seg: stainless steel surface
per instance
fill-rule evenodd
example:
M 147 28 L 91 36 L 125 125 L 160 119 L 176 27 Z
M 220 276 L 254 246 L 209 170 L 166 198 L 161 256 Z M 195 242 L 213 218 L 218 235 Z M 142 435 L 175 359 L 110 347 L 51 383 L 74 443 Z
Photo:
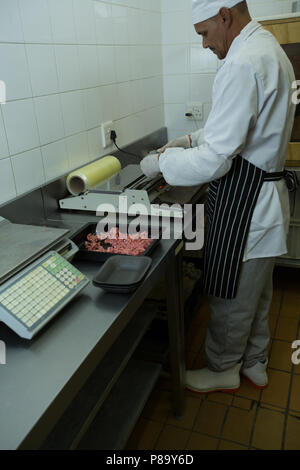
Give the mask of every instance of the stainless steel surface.
M 0 337 L 7 345 L 7 365 L 0 368 L 0 449 L 37 448 L 52 428 L 98 364 L 140 307 L 146 297 L 169 267 L 177 245 L 177 241 L 162 240 L 152 255 L 152 266 L 142 285 L 132 295 L 111 295 L 89 284 L 82 293 L 69 304 L 54 321 L 49 324 L 29 344 L 17 336 L 4 325 L 0 324 Z M 75 265 L 91 280 L 99 269 L 99 265 L 82 262 Z M 183 329 L 175 329 L 172 335 L 172 347 L 176 346 L 176 354 L 178 358 L 181 352 L 174 343 L 182 344 Z M 177 292 L 176 277 L 171 275 L 169 282 L 170 296 Z M 173 362 L 173 372 L 177 379 L 183 375 L 177 371 L 179 365 Z M 182 412 L 183 407 L 177 398 L 176 405 L 178 414 Z M 179 360 L 180 368 L 184 360 L 184 356 Z M 180 312 L 180 306 L 176 306 L 175 312 Z M 169 311 L 170 318 L 175 314 Z M 172 300 L 171 309 L 175 308 Z
M 0 245 L 1 249 L 0 268 L 0 284 L 43 254 L 48 251 L 66 236 L 69 232 L 68 230 L 17 224 L 13 224 L 9 223 L 1 223 L 0 228 Z

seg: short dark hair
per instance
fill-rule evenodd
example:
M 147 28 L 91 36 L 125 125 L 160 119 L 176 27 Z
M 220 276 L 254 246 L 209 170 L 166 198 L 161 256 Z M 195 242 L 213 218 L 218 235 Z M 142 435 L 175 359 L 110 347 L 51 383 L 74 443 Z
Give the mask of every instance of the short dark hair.
M 240 14 L 250 13 L 249 12 L 247 2 L 248 1 L 244 0 L 243 1 L 237 4 L 234 8 L 236 8 Z

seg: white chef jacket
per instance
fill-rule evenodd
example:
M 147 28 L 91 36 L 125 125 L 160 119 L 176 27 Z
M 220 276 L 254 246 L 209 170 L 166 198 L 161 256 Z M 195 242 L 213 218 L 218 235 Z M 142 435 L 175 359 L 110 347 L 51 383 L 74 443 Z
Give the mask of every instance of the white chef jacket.
M 160 157 L 160 169 L 166 181 L 172 186 L 193 186 L 210 182 L 224 176 L 231 168 L 233 158 L 239 154 L 254 165 L 268 172 L 279 172 L 283 171 L 295 116 L 295 106 L 292 102 L 292 84 L 295 79 L 293 68 L 287 56 L 275 38 L 256 21 L 251 21 L 234 40 L 224 62 L 217 73 L 213 88 L 212 109 L 205 127 L 192 135 L 193 149 L 169 148 Z M 264 182 L 254 212 L 246 245 L 243 261 L 255 258 L 279 256 L 287 252 L 287 237 L 290 220 L 290 209 L 288 192 L 285 180 L 275 182 Z

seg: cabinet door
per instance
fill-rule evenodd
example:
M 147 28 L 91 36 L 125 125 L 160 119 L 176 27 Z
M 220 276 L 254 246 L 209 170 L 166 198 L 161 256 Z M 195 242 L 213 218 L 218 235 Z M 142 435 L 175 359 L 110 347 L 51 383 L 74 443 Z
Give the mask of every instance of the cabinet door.
M 268 25 L 263 24 L 264 28 L 271 32 L 275 36 L 279 42 L 281 44 L 300 43 L 300 21 L 296 22 L 286 23 L 280 23 Z
M 285 166 L 300 166 L 300 143 L 298 142 L 293 142 L 289 144 L 289 146 L 287 158 L 287 165 Z

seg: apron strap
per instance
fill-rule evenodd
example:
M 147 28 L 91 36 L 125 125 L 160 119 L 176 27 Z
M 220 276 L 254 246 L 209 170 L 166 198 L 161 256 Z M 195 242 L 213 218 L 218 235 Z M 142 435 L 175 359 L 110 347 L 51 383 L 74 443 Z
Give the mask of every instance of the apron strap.
M 286 182 L 289 192 L 294 192 L 298 189 L 299 185 L 299 182 L 298 177 L 296 172 L 294 171 L 284 170 L 286 171 L 275 173 L 265 173 L 264 176 L 264 181 L 269 181 L 267 182 L 274 181 L 278 181 L 284 178 Z

